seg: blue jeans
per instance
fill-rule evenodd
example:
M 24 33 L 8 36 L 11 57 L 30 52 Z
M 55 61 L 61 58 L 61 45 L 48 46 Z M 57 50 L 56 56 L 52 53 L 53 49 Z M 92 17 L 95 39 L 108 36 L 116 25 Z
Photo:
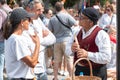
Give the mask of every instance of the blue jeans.
M 30 79 L 20 78 L 13 78 L 9 79 L 9 78 L 6 80 L 32 80 L 34 79 Z
M 48 80 L 47 75 L 47 73 L 45 72 L 43 73 L 35 74 L 37 79 L 38 80 Z
M 0 80 L 3 80 L 3 75 L 4 63 L 4 42 L 0 42 Z

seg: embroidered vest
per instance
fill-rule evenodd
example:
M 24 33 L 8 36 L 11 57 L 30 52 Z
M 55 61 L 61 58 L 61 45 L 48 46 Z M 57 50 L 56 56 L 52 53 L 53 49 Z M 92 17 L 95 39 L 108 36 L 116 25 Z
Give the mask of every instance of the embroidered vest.
M 82 39 L 82 30 L 78 33 L 77 37 L 80 47 L 81 48 L 82 48 L 88 51 L 93 52 L 98 52 L 98 48 L 96 44 L 95 43 L 95 39 L 98 33 L 101 29 L 102 28 L 96 27 L 90 35 L 84 39 Z M 100 67 L 104 64 L 101 64 L 95 63 L 91 61 L 93 69 L 96 68 Z M 84 60 L 79 62 L 81 63 L 79 64 L 85 65 L 83 66 L 89 67 L 88 62 Z M 74 62 L 78 59 L 77 56 L 76 52 L 74 55 Z

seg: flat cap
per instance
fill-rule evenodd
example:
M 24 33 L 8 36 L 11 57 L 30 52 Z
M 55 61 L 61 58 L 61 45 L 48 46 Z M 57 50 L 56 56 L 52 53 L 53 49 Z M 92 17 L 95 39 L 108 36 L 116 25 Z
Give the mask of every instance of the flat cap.
M 87 7 L 89 8 L 84 9 L 82 12 L 83 15 L 87 16 L 90 20 L 94 22 L 98 21 L 98 20 L 100 16 L 99 12 L 97 11 L 99 10 L 97 10 L 92 7 Z

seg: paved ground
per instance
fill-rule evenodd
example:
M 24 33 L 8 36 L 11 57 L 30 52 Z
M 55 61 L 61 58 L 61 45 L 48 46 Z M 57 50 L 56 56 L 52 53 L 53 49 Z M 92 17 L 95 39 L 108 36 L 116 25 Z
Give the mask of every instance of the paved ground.
M 58 79 L 61 80 L 66 80 L 64 79 L 68 76 L 64 76 L 58 75 Z M 48 80 L 53 80 L 53 76 L 54 78 L 53 74 L 49 75 L 48 76 Z M 4 72 L 4 80 L 7 80 L 7 76 Z
M 68 76 L 64 76 L 58 75 L 58 79 L 61 80 L 66 80 L 64 79 Z M 54 77 L 53 74 L 52 75 L 48 75 L 48 80 L 53 80 Z M 54 70 L 49 68 L 49 71 L 52 72 L 54 72 L 52 71 Z
M 61 80 L 65 80 L 66 77 L 64 76 L 60 76 L 59 74 L 58 79 Z M 48 80 L 53 80 L 53 75 L 48 75 Z M 4 80 L 7 80 L 7 77 L 4 77 Z
M 64 76 L 60 76 L 59 74 L 58 79 L 61 80 L 65 80 L 66 77 Z M 53 79 L 53 75 L 48 75 L 48 80 L 52 80 Z

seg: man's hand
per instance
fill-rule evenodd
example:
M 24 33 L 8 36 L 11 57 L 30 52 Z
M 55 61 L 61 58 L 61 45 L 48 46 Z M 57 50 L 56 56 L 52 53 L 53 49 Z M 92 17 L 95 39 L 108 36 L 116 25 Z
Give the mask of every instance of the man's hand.
M 87 58 L 88 56 L 88 52 L 86 50 L 79 48 L 78 44 L 75 42 L 73 43 L 71 48 L 72 52 L 77 52 L 77 57 L 80 58 Z
M 35 44 L 39 46 L 40 45 L 40 41 L 38 36 L 36 31 L 35 33 L 34 31 L 35 35 L 30 35 L 30 36 Z
M 87 58 L 88 56 L 88 52 L 84 49 L 79 48 L 78 50 L 77 48 L 77 57 L 80 58 Z
M 77 51 L 79 47 L 78 45 L 80 44 L 78 44 L 75 42 L 74 42 L 71 47 L 72 52 L 77 52 Z
M 42 29 L 43 37 L 46 37 L 49 33 L 49 31 L 47 30 L 43 30 Z

